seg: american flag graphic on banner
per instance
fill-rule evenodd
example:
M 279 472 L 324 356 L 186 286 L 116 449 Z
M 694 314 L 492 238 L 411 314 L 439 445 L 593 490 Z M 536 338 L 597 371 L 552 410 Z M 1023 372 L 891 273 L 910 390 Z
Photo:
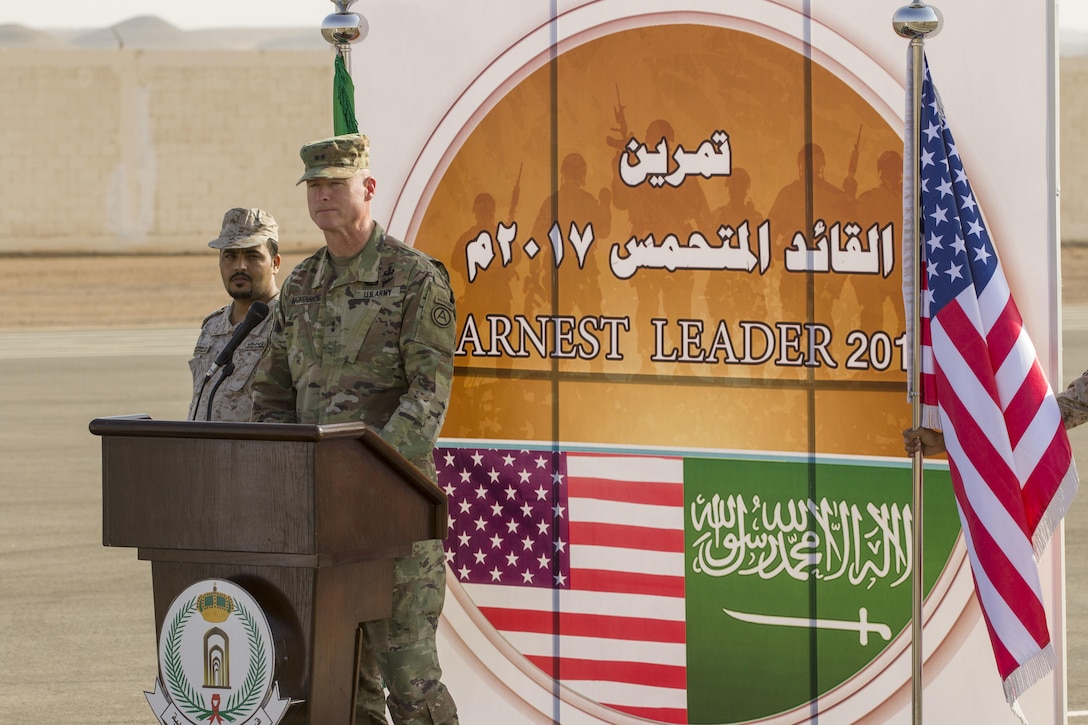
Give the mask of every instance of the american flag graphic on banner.
M 926 66 L 920 118 L 921 158 L 913 161 L 921 182 L 921 233 L 923 284 L 920 323 L 922 350 L 921 370 L 924 425 L 943 429 L 964 535 L 970 557 L 976 592 L 984 615 L 1007 700 L 1012 703 L 1056 665 L 1042 598 L 1037 562 L 1075 493 L 1078 479 L 1059 409 L 1014 302 Z M 906 270 L 914 263 L 909 243 L 904 250 Z
M 450 533 L 445 543 L 447 565 L 486 618 L 528 660 L 569 689 L 616 710 L 663 723 L 687 723 L 684 555 L 684 475 L 682 458 L 446 447 L 435 450 L 439 482 L 449 498 Z

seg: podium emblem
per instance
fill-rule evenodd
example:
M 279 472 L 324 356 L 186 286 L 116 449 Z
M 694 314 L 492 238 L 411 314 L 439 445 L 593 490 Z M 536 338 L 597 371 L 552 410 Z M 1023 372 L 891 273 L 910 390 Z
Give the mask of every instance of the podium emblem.
M 203 580 L 190 586 L 173 601 L 164 619 L 158 647 L 159 676 L 152 692 L 144 693 L 160 722 L 196 725 L 273 725 L 280 722 L 291 700 L 279 697 L 278 686 L 273 680 L 275 658 L 273 637 L 265 615 L 255 600 L 244 589 L 227 580 Z

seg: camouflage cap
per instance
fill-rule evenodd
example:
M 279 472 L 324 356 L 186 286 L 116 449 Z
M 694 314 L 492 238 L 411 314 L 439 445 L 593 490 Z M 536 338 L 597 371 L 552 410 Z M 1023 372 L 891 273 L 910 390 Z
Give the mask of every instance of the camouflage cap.
M 220 236 L 207 244 L 214 249 L 240 249 L 253 247 L 264 243 L 269 240 L 278 242 L 278 224 L 270 214 L 258 208 L 233 208 L 226 212 L 224 216 Z
M 299 152 L 306 170 L 296 185 L 313 178 L 349 178 L 361 169 L 369 168 L 369 138 L 361 134 L 348 134 L 315 141 L 304 145 Z

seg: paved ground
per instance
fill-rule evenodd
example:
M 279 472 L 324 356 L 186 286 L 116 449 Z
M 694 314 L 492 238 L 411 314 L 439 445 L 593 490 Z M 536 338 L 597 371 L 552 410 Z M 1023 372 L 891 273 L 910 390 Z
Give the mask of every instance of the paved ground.
M 0 299 L 0 542 L 0 725 L 25 725 L 30 723 L 145 724 L 154 720 L 141 692 L 152 687 L 156 673 L 149 564 L 137 560 L 134 550 L 101 547 L 100 441 L 88 433 L 87 422 L 99 416 L 144 413 L 160 419 L 183 418 L 191 390 L 186 363 L 201 316 L 223 303 L 214 256 L 112 258 L 0 258 L 6 276 Z M 1069 700 L 1072 723 L 1088 723 L 1088 504 L 1082 493 L 1067 518 Z M 1066 251 L 1065 371 L 1077 375 L 1088 362 L 1088 249 Z M 1071 433 L 1079 461 L 1088 462 L 1088 428 Z

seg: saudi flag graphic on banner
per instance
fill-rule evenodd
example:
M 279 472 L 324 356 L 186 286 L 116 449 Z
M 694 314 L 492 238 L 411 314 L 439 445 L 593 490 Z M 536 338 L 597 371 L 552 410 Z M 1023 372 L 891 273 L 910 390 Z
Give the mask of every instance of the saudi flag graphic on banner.
M 823 462 L 809 458 L 735 456 L 701 457 L 457 446 L 435 451 L 440 483 L 449 497 L 450 533 L 445 543 L 448 566 L 484 617 L 526 659 L 568 689 L 615 710 L 663 723 L 719 723 L 751 720 L 804 705 L 855 676 L 909 626 L 913 519 L 910 509 L 910 469 L 878 459 Z M 927 474 L 925 579 L 928 592 L 948 558 L 959 531 L 947 469 Z

